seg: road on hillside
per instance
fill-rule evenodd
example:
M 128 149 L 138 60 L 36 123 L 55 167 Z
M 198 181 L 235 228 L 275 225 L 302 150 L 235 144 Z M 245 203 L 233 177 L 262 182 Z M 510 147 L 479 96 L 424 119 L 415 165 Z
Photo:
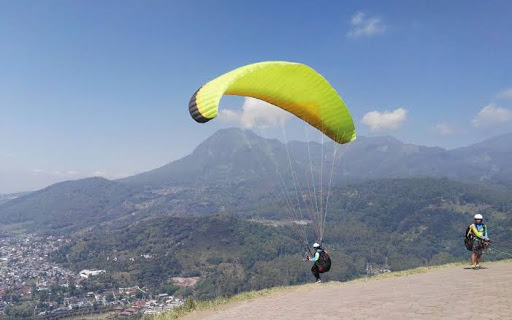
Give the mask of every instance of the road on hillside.
M 188 315 L 184 319 L 232 320 L 267 319 L 313 320 L 340 319 L 469 319 L 473 318 L 484 319 L 512 319 L 512 263 L 498 262 L 485 264 L 486 269 L 473 270 L 463 266 L 457 266 L 433 269 L 423 273 L 366 281 L 357 281 L 345 283 L 327 283 L 302 286 L 250 301 L 226 305 L 214 310 L 199 312 Z

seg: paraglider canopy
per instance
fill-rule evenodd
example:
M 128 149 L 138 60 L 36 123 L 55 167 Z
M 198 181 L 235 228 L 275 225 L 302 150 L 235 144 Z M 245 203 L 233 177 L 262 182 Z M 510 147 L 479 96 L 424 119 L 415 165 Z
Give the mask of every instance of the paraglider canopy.
M 356 136 L 354 124 L 348 109 L 342 99 L 336 91 L 321 75 L 311 68 L 303 64 L 283 61 L 270 61 L 246 65 L 226 73 L 200 87 L 191 98 L 189 104 L 189 111 L 194 120 L 204 123 L 216 117 L 218 113 L 218 104 L 223 95 L 233 95 L 253 97 L 270 103 L 291 113 L 307 122 L 335 141 L 341 144 L 355 140 Z

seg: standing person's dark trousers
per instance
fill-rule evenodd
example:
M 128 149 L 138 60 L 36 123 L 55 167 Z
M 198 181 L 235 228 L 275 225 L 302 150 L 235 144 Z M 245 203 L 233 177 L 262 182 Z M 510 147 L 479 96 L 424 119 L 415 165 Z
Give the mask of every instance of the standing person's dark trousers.
M 320 278 L 320 272 L 319 268 L 315 263 L 311 269 L 312 272 L 316 279 L 317 280 L 321 279 Z

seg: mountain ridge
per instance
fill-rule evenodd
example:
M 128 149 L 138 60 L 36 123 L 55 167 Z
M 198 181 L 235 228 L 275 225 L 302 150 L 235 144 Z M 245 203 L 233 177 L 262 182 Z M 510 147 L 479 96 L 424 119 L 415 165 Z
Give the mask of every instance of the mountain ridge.
M 506 142 L 512 141 L 512 133 L 506 134 L 464 147 L 449 150 L 438 147 L 433 147 L 404 143 L 391 136 L 367 137 L 362 136 L 350 144 L 340 145 L 338 151 L 346 158 L 335 163 L 334 182 L 341 183 L 342 177 L 350 182 L 355 180 L 376 179 L 388 177 L 406 177 L 423 176 L 446 177 L 468 181 L 492 181 L 494 177 L 498 183 L 512 184 L 512 169 L 508 169 L 507 163 L 512 163 L 512 144 Z M 288 168 L 286 156 L 288 151 L 294 161 L 308 164 L 310 154 L 314 165 L 320 165 L 319 158 L 321 144 L 315 142 L 289 141 L 287 152 L 285 144 L 275 139 L 265 139 L 248 130 L 230 128 L 219 130 L 195 148 L 190 155 L 153 170 L 118 180 L 126 183 L 137 185 L 165 184 L 165 180 L 175 183 L 182 183 L 190 185 L 190 180 L 208 182 L 208 178 L 203 175 L 205 169 L 213 167 L 222 168 L 220 161 L 225 165 L 252 150 L 253 163 L 251 169 L 257 172 L 259 167 L 271 168 L 274 161 L 274 169 L 282 170 Z M 324 156 L 332 158 L 334 143 L 324 143 Z M 498 172 L 505 172 L 505 176 L 496 176 Z M 177 178 L 181 174 L 186 174 L 188 178 Z M 304 172 L 304 167 L 296 170 Z M 309 148 L 311 152 L 305 152 Z M 344 161 L 348 157 L 352 159 Z
M 390 136 L 378 137 L 361 137 L 352 143 L 340 146 L 335 154 L 334 143 L 321 144 L 316 142 L 289 141 L 287 145 L 275 139 L 265 139 L 250 131 L 234 128 L 220 130 L 198 145 L 192 153 L 157 169 L 127 178 L 115 180 L 92 178 L 63 182 L 0 204 L 0 222 L 6 224 L 32 222 L 52 226 L 54 231 L 73 231 L 87 225 L 125 220 L 121 225 L 149 216 L 192 213 L 203 214 L 223 213 L 233 211 L 257 212 L 273 201 L 272 192 L 292 191 L 294 184 L 307 193 L 316 185 L 320 185 L 320 171 L 325 188 L 332 177 L 332 186 L 340 186 L 367 180 L 423 177 L 446 178 L 467 183 L 481 183 L 508 190 L 512 187 L 512 146 L 508 141 L 512 134 L 507 134 L 460 149 L 450 150 L 404 143 Z

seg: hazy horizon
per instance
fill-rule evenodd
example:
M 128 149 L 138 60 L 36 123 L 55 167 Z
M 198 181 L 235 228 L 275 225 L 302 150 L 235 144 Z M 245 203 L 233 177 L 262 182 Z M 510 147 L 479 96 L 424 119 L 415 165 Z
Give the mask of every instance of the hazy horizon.
M 102 177 L 101 175 L 78 176 L 74 176 L 70 175 L 66 176 L 66 173 L 56 173 L 52 174 L 50 173 L 48 178 L 50 179 L 49 182 L 39 181 L 41 186 L 33 189 L 16 190 L 12 191 L 8 189 L 4 192 L 1 191 L 3 186 L 0 183 L 0 194 L 10 194 L 24 192 L 30 192 L 39 190 L 56 183 L 67 181 L 76 180 L 87 178 L 96 177 Z M 153 170 L 173 162 L 191 154 L 192 150 L 191 152 L 184 155 L 175 159 L 173 159 L 156 167 L 152 168 L 124 176 L 114 177 L 104 177 L 110 180 L 114 180 L 123 178 L 131 176 Z M 218 130 L 229 129 L 233 129 L 235 128 L 245 130 L 249 130 L 261 137 L 266 138 L 274 138 L 272 137 L 265 137 L 261 134 L 255 131 L 256 130 L 237 128 L 239 127 L 229 127 Z M 288 142 L 295 141 L 307 142 L 307 139 L 294 139 L 288 140 Z M 382 135 L 382 137 L 389 136 L 394 138 L 404 143 L 408 143 L 397 138 L 392 135 L 388 134 L 389 135 Z M 380 136 L 359 136 L 359 138 L 375 138 Z M 35 174 L 40 176 L 46 174 L 43 172 L 34 172 Z M 327 139 L 322 143 L 332 143 L 332 140 Z M 279 140 L 284 143 L 285 142 L 282 137 L 275 137 Z M 442 148 L 448 150 L 452 150 L 457 148 Z M 321 141 L 317 139 L 316 143 L 321 143 Z M 440 147 L 438 146 L 426 146 L 429 147 Z M 193 147 L 195 149 L 199 144 Z M 470 145 L 462 146 L 460 147 L 465 147 Z M 61 179 L 57 178 L 61 175 Z M 512 134 L 512 132 L 508 132 L 510 133 L 505 134 Z M 204 138 L 206 140 L 209 136 Z M 315 141 L 312 139 L 308 141 Z M 481 142 L 480 140 L 475 143 Z M 320 135 L 318 132 L 316 135 Z M 199 142 L 202 143 L 203 141 Z

